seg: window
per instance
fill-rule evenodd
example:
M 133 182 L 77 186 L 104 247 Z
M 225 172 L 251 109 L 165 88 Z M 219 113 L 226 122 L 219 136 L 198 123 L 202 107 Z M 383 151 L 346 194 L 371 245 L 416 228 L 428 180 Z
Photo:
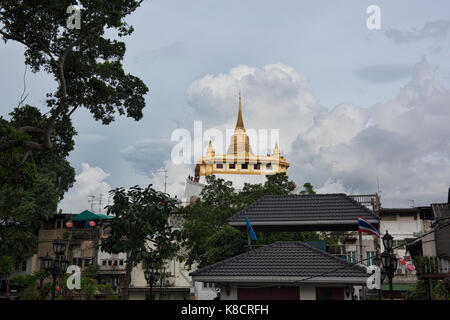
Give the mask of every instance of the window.
M 395 214 L 383 214 L 381 218 L 381 220 L 388 221 L 396 221 L 397 219 L 397 215 Z
M 347 261 L 351 263 L 355 263 L 357 262 L 356 257 L 356 251 L 351 251 L 347 252 Z
M 91 264 L 92 259 L 88 258 L 90 259 L 84 259 L 84 266 L 87 266 Z
M 366 261 L 368 266 L 376 265 L 375 264 L 375 263 L 374 259 L 376 255 L 376 252 L 374 251 L 368 251 L 367 253 L 366 251 L 366 256 L 367 260 Z
M 61 220 L 56 220 L 56 224 L 55 229 L 59 229 L 63 228 L 63 221 Z
M 102 265 L 105 266 L 107 265 L 107 261 L 106 260 L 102 260 Z
M 271 169 L 272 165 L 271 167 L 271 163 L 267 163 L 269 164 L 266 164 L 266 169 Z
M 112 264 L 112 260 L 108 260 L 108 266 L 111 266 Z
M 229 169 L 235 169 L 236 167 L 236 165 L 234 164 L 229 164 Z
M 223 169 L 223 164 L 216 164 L 216 169 Z
M 254 165 L 254 169 L 256 170 L 260 170 L 261 168 L 261 164 L 259 163 L 255 164 Z
M 248 169 L 248 164 L 246 163 L 242 164 L 241 165 L 241 169 L 246 170 Z
M 21 261 L 23 262 L 19 262 L 15 264 L 15 270 L 18 271 L 26 271 L 27 263 L 26 261 Z
M 119 265 L 122 266 L 124 265 L 124 261 L 122 258 L 119 262 Z

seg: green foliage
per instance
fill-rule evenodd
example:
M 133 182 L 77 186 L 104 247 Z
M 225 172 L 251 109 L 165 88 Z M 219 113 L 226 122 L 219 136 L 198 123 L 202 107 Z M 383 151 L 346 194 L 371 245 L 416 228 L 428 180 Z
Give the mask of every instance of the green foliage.
M 152 257 L 162 261 L 176 255 L 179 247 L 175 239 L 179 238 L 178 231 L 173 231 L 168 222 L 169 215 L 176 209 L 176 200 L 171 198 L 167 194 L 156 191 L 150 184 L 147 188 L 143 189 L 138 186 L 134 186 L 127 190 L 123 188 L 118 188 L 110 192 L 113 197 L 114 204 L 107 207 L 107 213 L 115 217 L 109 221 L 109 226 L 111 230 L 108 238 L 102 240 L 101 245 L 101 249 L 106 252 L 114 254 L 125 252 L 127 253 L 126 272 L 124 284 L 123 299 L 127 299 L 127 291 L 130 280 L 131 269 L 144 260 Z
M 97 287 L 98 292 L 102 294 L 107 300 L 116 300 L 118 299 L 117 295 L 114 294 L 111 284 L 98 284 Z
M 65 159 L 73 148 L 73 136 L 75 132 L 68 122 L 64 128 L 57 127 L 60 133 L 58 138 L 52 137 L 54 148 L 48 152 L 42 153 L 37 152 L 29 154 L 27 161 L 23 162 L 23 155 L 26 151 L 25 146 L 18 146 L 7 151 L 0 151 L 0 206 L 0 221 L 5 222 L 0 225 L 0 255 L 11 255 L 17 263 L 33 254 L 37 247 L 38 230 L 42 221 L 51 217 L 55 214 L 58 202 L 63 199 L 64 194 L 73 184 L 75 177 L 75 171 Z M 33 126 L 40 128 L 44 125 L 43 117 L 37 108 L 27 105 L 16 109 L 11 114 L 11 120 L 7 121 L 0 118 L 0 131 L 15 135 L 17 139 L 33 139 L 37 141 L 41 138 L 34 133 L 19 133 L 14 127 Z
M 310 184 L 312 183 L 306 182 L 303 186 L 304 189 L 301 191 L 300 192 L 301 195 L 316 194 L 316 192 L 314 190 L 313 186 Z
M 72 125 L 71 116 L 78 107 L 85 107 L 95 119 L 107 125 L 114 120 L 115 114 L 125 115 L 137 121 L 142 118 L 145 105 L 144 97 L 148 90 L 147 86 L 138 78 L 125 72 L 122 63 L 126 50 L 125 44 L 115 39 L 109 39 L 107 35 L 123 37 L 131 34 L 134 30 L 124 19 L 139 6 L 141 1 L 131 0 L 82 0 L 82 29 L 68 29 L 67 24 L 68 15 L 67 8 L 71 5 L 76 5 L 80 1 L 68 0 L 30 0 L 24 1 L 0 0 L 0 35 L 5 42 L 13 41 L 24 45 L 25 64 L 34 72 L 44 71 L 52 75 L 57 83 L 54 90 L 46 94 L 47 111 L 42 113 L 37 108 L 30 106 L 19 106 L 10 113 L 10 121 L 0 117 L 0 222 L 0 255 L 11 255 L 17 262 L 34 253 L 37 243 L 37 231 L 41 221 L 50 218 L 56 212 L 57 204 L 74 181 L 75 172 L 66 159 L 74 145 L 73 137 L 76 133 Z
M 16 276 L 11 279 L 11 284 L 16 287 L 20 290 L 20 300 L 42 300 L 47 297 L 51 290 L 51 283 L 47 283 L 43 286 L 43 282 L 48 278 L 49 274 L 47 271 L 39 271 L 34 273 L 31 275 L 24 275 Z
M 246 234 L 228 225 L 227 219 L 265 195 L 279 195 L 290 194 L 295 188 L 295 183 L 289 180 L 285 172 L 267 176 L 265 184 L 245 184 L 241 192 L 236 192 L 231 182 L 216 178 L 214 175 L 206 177 L 207 185 L 202 189 L 201 197 L 193 204 L 181 209 L 186 219 L 183 228 L 183 244 L 188 252 L 186 263 L 190 267 L 196 262 L 200 268 L 236 255 L 246 250 L 247 240 Z M 287 241 L 291 240 L 300 241 L 318 240 L 324 238 L 313 232 L 292 232 L 264 233 L 258 232 L 258 245 L 270 244 L 276 241 Z
M 450 287 L 449 283 L 445 283 L 444 281 L 440 280 L 433 285 L 433 299 L 436 300 L 450 300 Z
M 84 298 L 88 300 L 90 300 L 94 299 L 96 294 L 98 290 L 96 282 L 94 279 L 85 276 L 83 277 L 82 275 L 81 280 L 81 293 Z
M 209 265 L 214 263 L 242 253 L 245 251 L 245 246 L 247 242 L 246 234 L 228 225 L 225 225 L 216 232 L 207 237 L 204 242 L 205 255 L 204 255 L 202 264 Z
M 5 255 L 1 256 L 0 257 L 0 273 L 3 274 L 8 274 L 14 271 L 14 262 L 13 257 Z
M 424 300 L 429 299 L 427 292 L 425 280 L 419 280 L 414 287 L 408 290 L 405 294 L 405 300 Z M 432 296 L 433 300 L 450 300 L 450 288 L 449 284 L 441 280 L 433 280 L 432 284 L 433 288 Z
M 26 1 L 0 0 L 0 18 L 2 22 L 2 35 L 5 41 L 12 40 L 25 44 L 25 62 L 34 73 L 43 70 L 52 74 L 59 84 L 57 92 L 47 94 L 47 104 L 54 110 L 62 104 L 65 110 L 60 114 L 69 115 L 69 109 L 83 106 L 89 110 L 95 119 L 107 124 L 114 120 L 114 113 L 124 114 L 137 120 L 142 118 L 142 110 L 145 105 L 144 96 L 149 90 L 139 78 L 124 72 L 122 63 L 126 50 L 125 42 L 107 38 L 106 35 L 114 35 L 114 31 L 119 37 L 130 35 L 134 29 L 124 21 L 127 16 L 137 4 L 136 0 L 82 0 L 82 22 L 81 29 L 67 29 L 67 7 L 78 3 L 73 0 L 30 0 Z

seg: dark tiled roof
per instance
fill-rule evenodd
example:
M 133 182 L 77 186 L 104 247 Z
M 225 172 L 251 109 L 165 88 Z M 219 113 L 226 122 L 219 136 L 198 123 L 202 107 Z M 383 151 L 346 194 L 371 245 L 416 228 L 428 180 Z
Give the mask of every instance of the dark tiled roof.
M 222 277 L 226 276 L 231 277 L 235 276 L 244 277 L 298 277 L 302 278 L 307 277 L 355 277 L 359 278 L 368 276 L 364 267 L 354 265 L 341 258 L 332 255 L 322 250 L 313 247 L 302 242 L 275 242 L 275 243 L 258 248 L 239 255 L 200 269 L 189 274 L 192 276 L 213 276 Z
M 358 215 L 368 220 L 379 220 L 379 216 L 375 213 L 358 202 L 349 197 L 345 194 L 317 194 L 315 195 L 268 195 L 264 196 L 245 209 L 228 219 L 229 223 L 236 222 L 245 222 L 245 217 L 247 214 L 252 224 L 259 221 L 321 221 L 325 220 L 330 221 L 353 221 L 357 224 Z

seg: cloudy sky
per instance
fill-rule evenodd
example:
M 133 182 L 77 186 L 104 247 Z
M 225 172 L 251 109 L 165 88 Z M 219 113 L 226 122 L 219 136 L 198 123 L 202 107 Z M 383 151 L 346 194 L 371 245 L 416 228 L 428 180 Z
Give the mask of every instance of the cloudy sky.
M 450 4 L 447 0 L 425 1 L 346 1 L 345 7 L 336 1 L 200 0 L 192 1 L 148 0 L 128 20 L 135 28 L 135 33 L 126 39 L 127 51 L 124 63 L 127 71 L 142 78 L 150 89 L 143 119 L 138 122 L 123 117 L 106 127 L 93 120 L 87 111 L 78 109 L 74 116 L 74 123 L 78 133 L 75 150 L 70 154 L 70 161 L 77 173 L 77 182 L 60 206 L 65 212 L 78 212 L 89 207 L 88 196 L 102 194 L 105 202 L 108 189 L 153 183 L 159 189 L 164 189 L 164 174 L 161 170 L 167 170 L 167 191 L 179 197 L 183 195 L 185 176 L 193 173 L 191 166 L 175 165 L 171 160 L 173 130 L 185 128 L 194 134 L 194 121 L 202 121 L 203 130 L 214 128 L 222 130 L 235 127 L 238 91 L 242 93 L 244 122 L 247 128 L 262 129 L 279 129 L 281 150 L 291 164 L 287 174 L 300 186 L 308 180 L 321 192 L 373 193 L 380 189 L 384 207 L 418 205 L 446 201 L 450 179 Z M 23 49 L 20 45 L 9 42 L 0 44 L 0 114 L 5 117 L 17 103 L 23 91 Z M 33 74 L 28 70 L 26 77 L 27 102 L 45 109 L 45 94 L 56 86 L 46 73 Z M 368 6 L 374 4 L 381 8 L 381 30 L 369 30 L 366 25 Z

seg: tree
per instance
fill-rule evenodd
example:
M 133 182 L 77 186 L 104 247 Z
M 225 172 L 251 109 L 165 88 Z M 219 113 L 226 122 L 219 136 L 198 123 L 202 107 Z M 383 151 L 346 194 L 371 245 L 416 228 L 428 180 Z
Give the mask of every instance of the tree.
M 108 29 L 116 31 L 119 37 L 130 35 L 133 31 L 133 27 L 126 24 L 125 18 L 139 7 L 143 0 L 84 0 L 78 1 L 82 6 L 82 25 L 80 29 L 69 29 L 67 22 L 69 15 L 67 11 L 68 7 L 79 3 L 74 0 L 29 0 L 25 1 L 9 0 L 0 0 L 0 18 L 1 24 L 0 33 L 5 43 L 10 40 L 23 44 L 25 48 L 25 63 L 34 73 L 43 70 L 52 74 L 57 83 L 57 91 L 47 93 L 47 105 L 50 109 L 42 120 L 42 126 L 28 125 L 13 126 L 10 134 L 0 136 L 0 152 L 7 151 L 19 146 L 24 146 L 23 163 L 32 151 L 41 151 L 50 150 L 53 146 L 51 137 L 57 127 L 71 122 L 71 116 L 75 110 L 81 106 L 87 108 L 96 120 L 101 120 L 104 125 L 114 120 L 114 113 L 124 114 L 136 120 L 142 119 L 142 110 L 145 105 L 144 96 L 149 90 L 139 78 L 123 72 L 122 62 L 126 49 L 124 42 L 108 39 L 105 34 Z M 21 134 L 33 134 L 25 137 Z
M 316 194 L 313 187 L 310 182 L 306 182 L 303 186 L 304 189 L 301 191 L 300 192 L 301 195 L 311 195 Z
M 23 146 L 18 146 L 5 151 L 0 151 L 0 255 L 10 255 L 16 263 L 20 263 L 34 253 L 37 249 L 38 231 L 42 221 L 51 217 L 56 213 L 58 202 L 63 199 L 64 194 L 72 185 L 75 179 L 75 172 L 66 159 L 74 144 L 73 140 L 74 130 L 70 123 L 58 123 L 55 130 L 59 135 L 51 137 L 53 148 L 47 152 L 34 153 L 29 156 L 27 161 L 23 163 L 23 155 L 26 151 Z M 12 118 L 8 121 L 0 118 L 0 133 L 8 135 L 12 133 L 15 127 L 22 126 L 32 126 L 41 129 L 45 124 L 45 118 L 36 107 L 26 105 L 15 109 L 10 114 Z M 20 133 L 20 139 L 41 139 L 34 133 Z
M 131 279 L 131 270 L 139 263 L 149 258 L 150 256 L 161 261 L 167 259 L 176 255 L 178 248 L 176 240 L 178 232 L 171 229 L 168 223 L 169 215 L 175 210 L 176 200 L 171 198 L 167 194 L 156 191 L 150 184 L 147 188 L 143 189 L 136 185 L 128 190 L 122 188 L 118 188 L 110 192 L 113 197 L 114 204 L 107 207 L 107 213 L 115 217 L 109 221 L 110 233 L 108 238 L 102 240 L 101 247 L 103 251 L 116 254 L 122 252 L 127 252 L 126 270 L 122 294 L 122 299 L 128 299 L 128 289 Z
M 6 295 L 9 299 L 10 295 L 9 285 L 10 283 L 10 278 L 9 280 L 10 275 L 14 270 L 14 262 L 12 256 L 3 255 L 1 256 L 0 257 L 0 273 L 5 280 L 6 288 Z
M 198 200 L 193 204 L 181 209 L 186 220 L 183 226 L 183 244 L 186 248 L 188 253 L 186 264 L 191 267 L 196 262 L 200 268 L 236 255 L 246 250 L 247 240 L 246 234 L 228 225 L 227 219 L 265 195 L 284 195 L 292 193 L 296 186 L 284 172 L 272 175 L 267 175 L 265 184 L 245 184 L 241 192 L 235 192 L 231 182 L 216 178 L 214 175 L 206 177 L 207 184 L 203 189 Z M 318 233 L 310 232 L 289 232 L 267 233 L 258 232 L 258 244 L 269 244 L 275 241 L 304 241 L 321 239 Z
M 23 99 L 12 112 L 10 121 L 0 116 L 0 255 L 8 254 L 18 261 L 33 251 L 37 242 L 37 231 L 41 221 L 55 214 L 57 204 L 74 181 L 74 170 L 65 159 L 74 146 L 73 137 L 76 133 L 71 121 L 71 115 L 82 106 L 90 111 L 95 120 L 108 124 L 114 120 L 115 114 L 126 115 L 138 121 L 142 118 L 145 104 L 144 96 L 148 91 L 147 87 L 138 77 L 125 73 L 122 63 L 126 50 L 125 43 L 105 36 L 113 31 L 120 37 L 131 35 L 134 29 L 124 20 L 140 6 L 143 0 L 57 0 L 0 0 L 0 35 L 5 42 L 14 41 L 24 45 L 25 65 L 35 72 L 43 71 L 52 75 L 56 82 L 56 90 L 46 93 L 47 112 L 42 113 L 35 107 L 22 105 Z M 82 27 L 78 29 L 69 29 L 67 8 L 78 3 L 82 6 Z

